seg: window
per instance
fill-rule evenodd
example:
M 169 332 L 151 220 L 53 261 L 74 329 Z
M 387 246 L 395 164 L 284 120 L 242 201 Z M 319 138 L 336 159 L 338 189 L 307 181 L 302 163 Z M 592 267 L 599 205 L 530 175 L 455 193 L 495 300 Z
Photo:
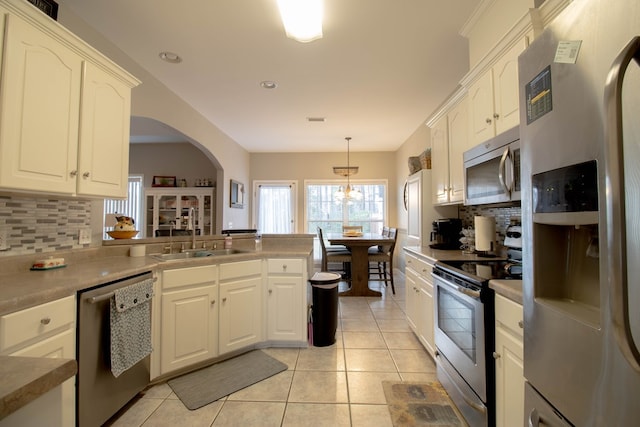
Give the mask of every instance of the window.
M 115 213 L 134 218 L 137 230 L 144 230 L 144 219 L 142 206 L 143 206 L 143 175 L 130 175 L 128 181 L 128 198 L 124 200 L 122 199 L 104 199 L 104 214 Z M 112 227 L 106 226 L 103 222 L 103 239 L 108 239 L 107 231 L 110 231 Z
M 342 232 L 342 225 L 362 225 L 364 232 L 381 233 L 386 221 L 387 204 L 386 189 L 387 185 L 386 181 L 352 182 L 351 185 L 359 190 L 363 195 L 363 200 L 335 202 L 334 195 L 343 182 L 330 183 L 326 182 L 306 182 L 306 232 L 314 234 L 317 232 L 317 227 L 321 227 L 325 233 L 335 233 Z
M 255 226 L 260 234 L 287 234 L 294 233 L 296 229 L 295 201 L 296 189 L 296 182 L 282 182 L 256 181 L 254 184 L 254 194 L 256 194 L 256 210 L 253 218 L 257 218 Z

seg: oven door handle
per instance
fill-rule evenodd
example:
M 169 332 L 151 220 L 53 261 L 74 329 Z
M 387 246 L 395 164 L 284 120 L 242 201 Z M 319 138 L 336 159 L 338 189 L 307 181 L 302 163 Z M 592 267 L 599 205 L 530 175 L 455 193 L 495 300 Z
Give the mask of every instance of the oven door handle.
M 475 290 L 460 286 L 457 287 L 458 292 L 476 299 L 480 299 L 481 293 L 480 295 L 480 291 Z

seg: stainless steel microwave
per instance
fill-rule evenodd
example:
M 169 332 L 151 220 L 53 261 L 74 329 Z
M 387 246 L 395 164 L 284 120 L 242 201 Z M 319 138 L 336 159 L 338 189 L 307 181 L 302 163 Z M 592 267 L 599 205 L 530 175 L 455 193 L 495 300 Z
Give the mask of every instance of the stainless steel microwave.
M 520 152 L 519 127 L 517 126 L 463 153 L 465 184 L 465 205 L 475 205 L 507 202 L 520 200 L 521 187 L 520 168 Z

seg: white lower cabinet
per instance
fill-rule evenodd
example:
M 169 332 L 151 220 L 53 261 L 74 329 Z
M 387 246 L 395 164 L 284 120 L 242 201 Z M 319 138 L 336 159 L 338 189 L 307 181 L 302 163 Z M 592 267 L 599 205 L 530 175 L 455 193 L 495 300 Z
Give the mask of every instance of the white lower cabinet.
M 75 327 L 76 307 L 75 296 L 71 296 L 23 310 L 0 317 L 0 355 L 75 359 L 76 331 Z M 30 425 L 71 426 L 75 425 L 75 377 L 71 377 L 63 383 L 3 420 L 4 425 Z
M 262 340 L 261 327 L 263 319 L 262 314 L 261 294 L 262 290 L 262 275 L 261 260 L 252 260 L 221 264 L 219 265 L 220 294 L 219 335 L 219 349 L 221 355 L 256 343 Z
M 495 296 L 495 350 L 494 355 L 496 370 L 496 427 L 505 427 L 522 425 L 524 417 L 524 387 L 525 381 L 523 373 L 523 330 L 522 326 L 523 316 L 522 305 L 512 301 L 500 295 Z
M 407 320 L 411 329 L 412 329 L 422 344 L 432 357 L 435 357 L 434 328 L 434 312 L 433 285 L 431 275 L 433 265 L 423 259 L 420 259 L 411 254 L 406 253 L 405 287 L 406 291 L 406 306 Z
M 162 279 L 160 371 L 163 374 L 218 356 L 218 302 L 217 265 L 169 270 L 162 272 Z
M 267 321 L 267 339 L 275 344 L 279 342 L 306 342 L 306 293 L 307 287 L 306 260 L 301 259 L 267 259 L 267 287 L 266 299 Z

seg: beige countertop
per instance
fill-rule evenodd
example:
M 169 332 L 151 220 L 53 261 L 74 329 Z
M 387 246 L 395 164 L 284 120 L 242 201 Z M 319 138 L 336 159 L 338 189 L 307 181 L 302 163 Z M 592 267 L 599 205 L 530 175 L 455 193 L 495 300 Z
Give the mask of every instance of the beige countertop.
M 417 256 L 424 258 L 433 263 L 437 261 L 475 261 L 502 260 L 506 259 L 506 256 L 502 257 L 490 258 L 482 257 L 475 254 L 466 254 L 459 250 L 438 250 L 427 247 L 411 246 L 406 246 L 404 250 Z M 499 294 L 517 303 L 522 304 L 522 280 L 490 280 L 489 287 Z
M 76 374 L 77 370 L 77 363 L 74 359 L 42 358 L 7 356 L 0 356 L 0 396 L 0 419 L 4 418 L 62 383 Z

